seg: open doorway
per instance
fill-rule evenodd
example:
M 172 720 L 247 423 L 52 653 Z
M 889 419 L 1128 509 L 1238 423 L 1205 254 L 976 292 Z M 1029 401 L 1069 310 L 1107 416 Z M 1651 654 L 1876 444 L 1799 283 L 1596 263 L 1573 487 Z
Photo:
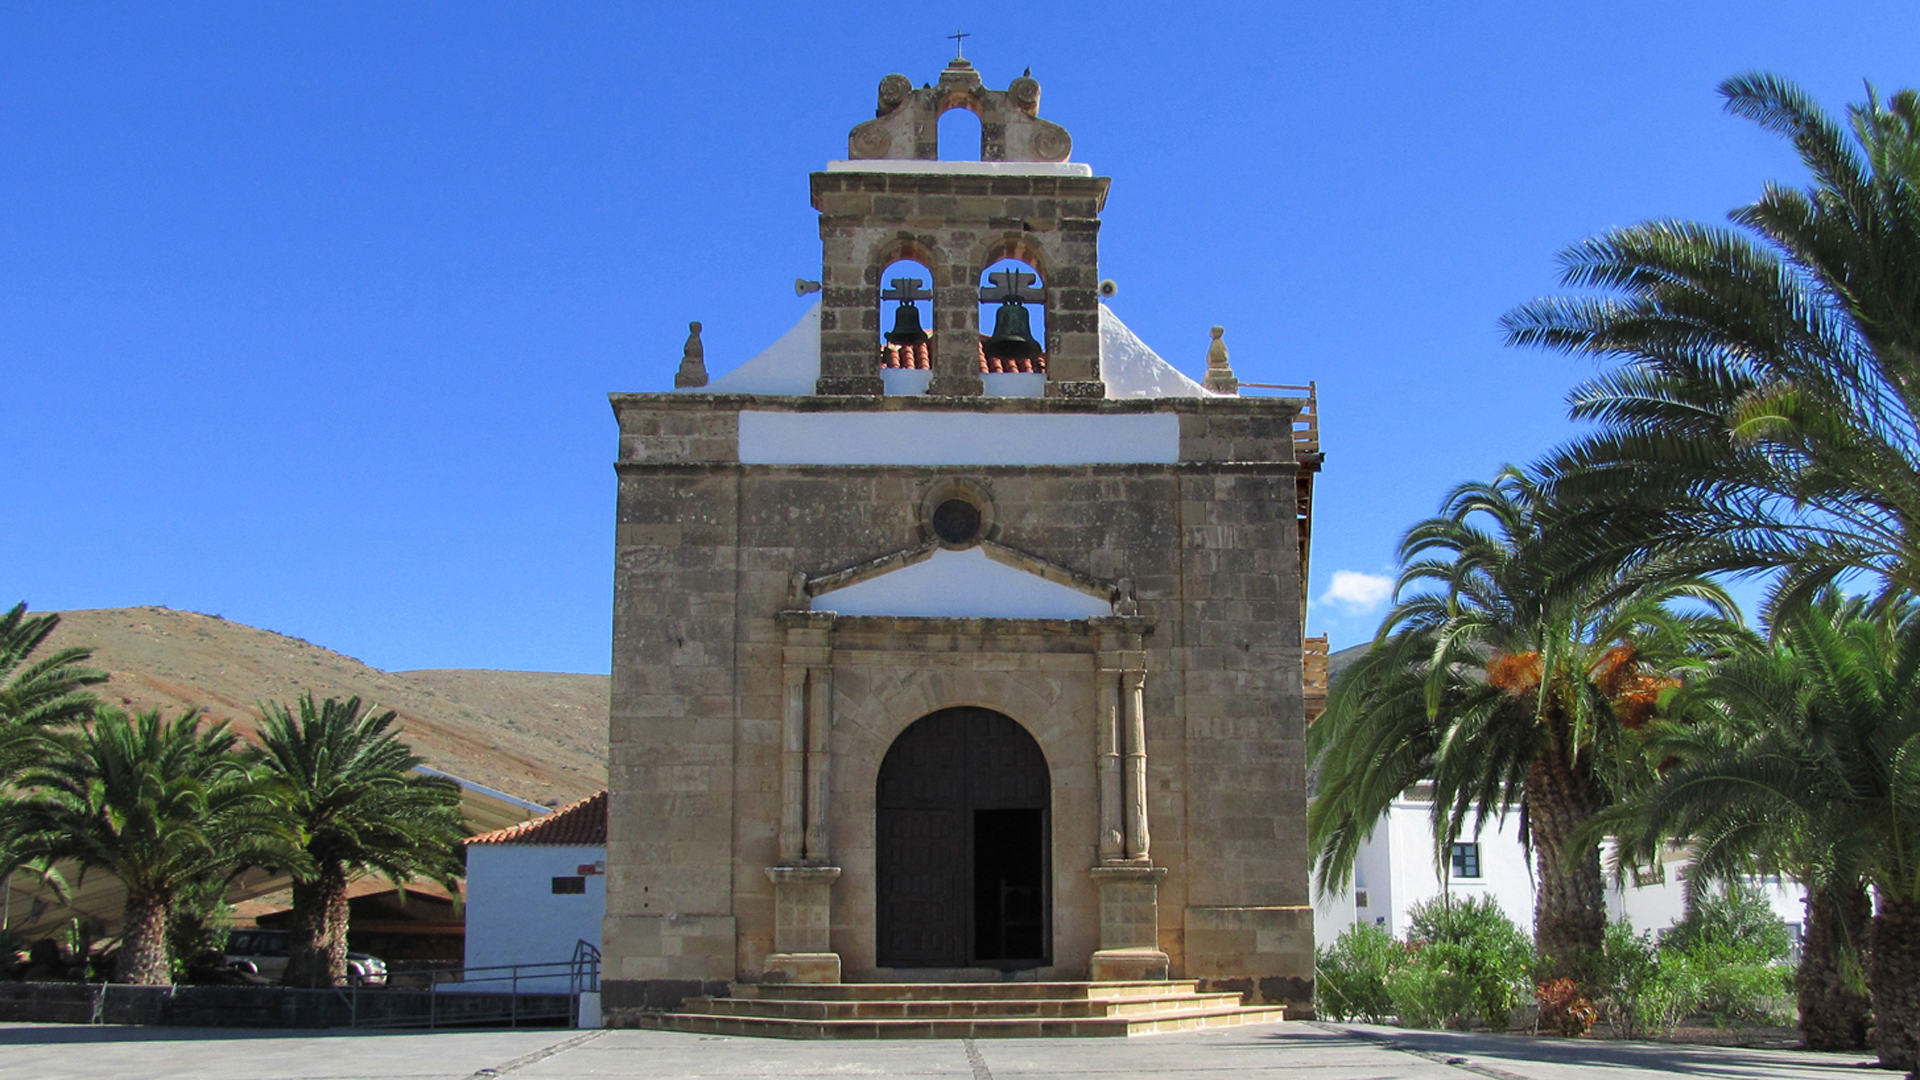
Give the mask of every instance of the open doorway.
M 910 726 L 894 742 L 882 764 L 876 795 L 877 961 L 883 967 L 995 967 L 1012 971 L 1047 964 L 1051 956 L 1049 778 L 1044 756 L 1030 734 L 1010 717 L 984 708 L 955 708 L 933 713 Z

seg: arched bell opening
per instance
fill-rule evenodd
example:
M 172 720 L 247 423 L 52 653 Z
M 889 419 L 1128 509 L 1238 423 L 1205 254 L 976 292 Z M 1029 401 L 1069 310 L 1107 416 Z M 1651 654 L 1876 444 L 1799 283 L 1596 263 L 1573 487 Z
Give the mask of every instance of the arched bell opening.
M 983 122 L 970 106 L 953 104 L 946 107 L 937 120 L 938 159 L 952 161 L 984 161 Z
M 911 255 L 894 259 L 882 269 L 879 279 L 879 348 L 882 379 L 888 394 L 924 394 L 931 377 L 933 354 L 934 304 L 933 275 L 927 262 Z
M 1050 776 L 1043 751 L 1025 728 L 999 711 L 963 706 L 937 711 L 911 724 L 890 746 L 879 771 L 875 801 L 876 957 L 879 967 L 997 967 L 1007 971 L 1046 965 L 1052 956 Z
M 979 325 L 982 329 L 981 351 L 984 374 L 1044 374 L 1046 370 L 1046 283 L 1037 267 L 1023 259 L 1008 256 L 990 263 L 981 274 Z

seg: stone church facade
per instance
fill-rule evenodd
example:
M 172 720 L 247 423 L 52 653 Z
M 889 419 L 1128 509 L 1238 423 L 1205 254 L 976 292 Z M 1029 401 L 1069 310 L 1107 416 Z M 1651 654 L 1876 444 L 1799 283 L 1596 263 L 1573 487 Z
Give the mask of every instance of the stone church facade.
M 923 90 L 897 75 L 880 83 L 878 117 L 853 129 L 848 158 L 811 177 L 824 251 L 819 303 L 778 349 L 709 384 L 693 344 L 676 393 L 613 395 L 619 437 L 604 1004 L 608 1009 L 669 1007 L 732 982 L 1192 979 L 1269 1003 L 1310 1000 L 1313 946 L 1306 843 L 1302 697 L 1304 499 L 1318 455 L 1297 453 L 1301 397 L 1236 395 L 1219 348 L 1211 392 L 1171 371 L 1099 299 L 1098 221 L 1109 180 L 1072 161 L 1066 131 L 1038 117 L 1039 85 L 1027 76 L 996 92 L 958 60 Z M 1036 271 L 1046 350 L 1018 376 L 996 375 L 983 357 L 978 292 L 983 270 L 1009 257 Z M 923 384 L 901 382 L 902 351 L 880 345 L 882 270 L 905 257 L 929 268 L 934 309 Z M 935 161 L 931 131 L 950 107 L 982 115 L 981 161 Z

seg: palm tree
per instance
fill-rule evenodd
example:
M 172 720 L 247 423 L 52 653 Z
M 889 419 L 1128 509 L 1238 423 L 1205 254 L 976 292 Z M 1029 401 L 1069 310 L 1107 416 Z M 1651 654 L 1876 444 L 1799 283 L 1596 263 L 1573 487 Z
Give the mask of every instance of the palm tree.
M 1749 74 L 1720 86 L 1729 110 L 1789 138 L 1812 177 L 1807 190 L 1769 184 L 1756 202 L 1731 212 L 1732 228 L 1679 221 L 1646 222 L 1590 239 L 1562 253 L 1563 284 L 1607 295 L 1536 300 L 1505 316 L 1508 341 L 1621 362 L 1572 394 L 1574 416 L 1598 422 L 1598 430 L 1557 453 L 1548 465 L 1557 504 L 1586 510 L 1579 527 L 1600 560 L 1630 567 L 1629 580 L 1670 573 L 1779 572 L 1768 609 L 1799 606 L 1824 585 L 1851 573 L 1871 574 L 1891 594 L 1920 590 L 1920 331 L 1920 96 L 1910 90 L 1850 107 L 1845 130 L 1793 85 L 1772 76 Z
M 1736 634 L 1733 605 L 1718 587 L 1702 581 L 1671 581 L 1608 600 L 1599 586 L 1558 579 L 1549 509 L 1536 482 L 1509 466 L 1491 483 L 1466 483 L 1448 496 L 1440 516 L 1413 527 L 1402 542 L 1398 598 L 1371 649 L 1332 686 L 1328 708 L 1309 731 L 1309 758 L 1318 764 L 1319 792 L 1309 810 L 1309 831 L 1322 891 L 1346 888 L 1358 849 L 1395 798 L 1418 782 L 1432 782 L 1435 834 L 1443 846 L 1461 834 L 1471 812 L 1476 833 L 1488 818 L 1517 808 L 1536 867 L 1535 945 L 1557 973 L 1575 975 L 1603 946 L 1605 910 L 1597 841 L 1575 842 L 1574 836 L 1627 788 L 1637 756 L 1628 732 L 1645 724 L 1676 670 L 1699 659 L 1705 646 Z
M 347 886 L 354 875 L 371 871 L 399 884 L 425 876 L 453 886 L 461 870 L 456 846 L 467 833 L 459 807 L 459 786 L 449 779 L 413 772 L 423 761 L 390 730 L 397 714 L 363 709 L 359 697 L 315 703 L 311 694 L 301 697 L 297 717 L 277 702 L 268 705 L 259 731 L 259 761 L 276 782 L 280 806 L 296 829 L 304 860 L 295 866 L 289 963 L 284 981 L 292 985 L 325 986 L 343 982 L 346 972 Z
M 1665 743 L 1676 754 L 1659 781 L 1622 813 L 1624 850 L 1642 856 L 1666 836 L 1690 837 L 1703 872 L 1724 876 L 1751 867 L 1789 872 L 1809 885 L 1807 959 L 1799 977 L 1803 1026 L 1810 1046 L 1851 1037 L 1859 1022 L 1843 995 L 1822 992 L 1857 982 L 1857 949 L 1869 882 L 1878 895 L 1879 911 L 1872 917 L 1870 983 L 1877 1049 L 1884 1067 L 1915 1069 L 1920 1020 L 1920 606 L 1903 599 L 1880 611 L 1827 589 L 1815 595 L 1810 609 L 1777 627 L 1774 643 L 1729 659 L 1689 691 L 1719 708 L 1715 724 Z
M 177 891 L 189 883 L 219 876 L 260 856 L 281 835 L 261 786 L 234 752 L 238 740 L 223 722 L 205 727 L 193 711 L 167 722 L 157 710 L 130 717 L 121 710 L 102 708 L 82 731 L 48 737 L 56 752 L 20 774 L 25 796 L 0 808 L 0 831 L 18 859 L 72 860 L 85 872 L 98 869 L 117 878 L 127 889 L 124 927 L 114 973 L 119 982 L 163 985 L 171 976 L 166 933 L 167 910 Z
M 33 656 L 60 624 L 58 614 L 27 617 L 27 605 L 22 601 L 0 617 L 0 784 L 12 779 L 19 770 L 43 758 L 47 752 L 46 733 L 87 717 L 98 702 L 85 687 L 106 681 L 107 674 L 81 665 L 91 656 L 87 650 L 69 647 L 33 661 Z M 0 883 L 4 883 L 20 861 L 0 839 L 0 867 Z M 62 888 L 65 882 L 45 865 L 33 868 L 44 880 Z
M 1689 851 L 1688 889 L 1713 881 L 1738 882 L 1756 874 L 1782 874 L 1806 887 L 1806 914 L 1796 986 L 1800 1033 L 1810 1050 L 1840 1050 L 1866 1047 L 1871 1018 L 1862 962 L 1873 908 L 1852 835 L 1829 835 L 1818 828 L 1829 820 L 1780 812 L 1758 799 L 1699 799 L 1708 788 L 1675 786 L 1682 773 L 1663 783 L 1648 784 L 1600 819 L 1596 830 L 1616 838 L 1616 870 L 1658 862 L 1666 845 L 1684 841 Z M 1647 754 L 1663 778 L 1678 767 L 1737 757 L 1782 724 L 1804 724 L 1809 692 L 1806 666 L 1782 635 L 1766 643 L 1755 638 L 1721 659 L 1667 702 L 1667 717 L 1648 729 Z M 1835 597 L 1822 592 L 1813 605 L 1830 623 Z
M 29 617 L 24 601 L 0 616 L 0 726 L 39 729 L 54 728 L 87 718 L 97 700 L 83 688 L 106 681 L 106 673 L 83 666 L 91 653 L 78 647 L 63 648 L 37 660 L 31 658 L 61 622 L 56 613 Z

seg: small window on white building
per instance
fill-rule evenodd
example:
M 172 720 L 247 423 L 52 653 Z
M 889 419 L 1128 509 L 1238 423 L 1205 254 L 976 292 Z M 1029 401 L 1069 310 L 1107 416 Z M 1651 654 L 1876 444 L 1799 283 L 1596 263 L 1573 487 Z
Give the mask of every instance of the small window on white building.
M 1361 888 L 1355 890 L 1355 903 L 1357 908 L 1365 908 L 1369 906 L 1369 898 L 1367 889 Z
M 1476 842 L 1462 842 L 1451 845 L 1451 876 L 1458 879 L 1477 879 L 1482 876 L 1480 858 L 1480 845 Z
M 570 894 L 585 894 L 585 876 L 558 876 L 552 878 L 552 893 L 557 895 Z

